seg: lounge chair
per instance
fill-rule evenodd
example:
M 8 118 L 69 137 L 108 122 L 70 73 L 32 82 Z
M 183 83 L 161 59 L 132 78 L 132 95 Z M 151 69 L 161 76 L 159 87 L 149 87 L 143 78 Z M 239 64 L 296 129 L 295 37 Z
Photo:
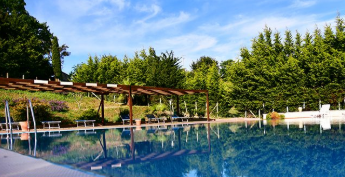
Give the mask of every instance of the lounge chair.
M 63 135 L 59 132 L 61 131 L 55 131 L 57 132 L 52 131 L 48 131 L 47 135 L 45 131 L 42 136 L 43 137 L 60 137 Z
M 77 124 L 77 127 L 80 127 L 78 126 L 80 122 L 81 123 L 84 123 L 84 125 L 86 128 L 88 123 L 89 123 L 91 127 L 91 123 L 93 128 L 94 126 L 94 124 L 95 120 L 75 120 Z
M 329 118 L 324 118 L 326 119 L 320 119 L 320 125 L 323 130 L 327 130 L 331 129 L 331 122 Z
M 95 135 L 96 133 L 97 132 L 93 130 L 95 129 L 89 130 L 85 130 L 87 129 L 83 130 L 78 130 L 77 135 Z
M 147 130 L 147 134 L 152 133 L 156 133 L 157 129 L 157 128 L 154 127 L 156 126 L 153 126 L 148 129 Z
M 130 116 L 128 115 L 120 115 L 121 118 L 123 122 L 123 126 L 124 125 L 126 121 L 130 122 Z M 141 122 L 141 119 L 139 118 L 135 119 L 132 120 L 135 121 L 137 122 L 137 121 Z M 136 125 L 142 125 L 140 124 L 142 123 L 138 124 Z
M 130 129 L 128 128 L 123 128 L 123 131 L 121 133 L 121 137 L 126 136 L 124 137 L 129 136 L 130 136 Z M 133 129 L 133 131 L 134 131 L 134 130 Z
M 1 117 L 0 120 L 0 126 L 1 130 L 6 130 L 6 118 L 5 117 Z M 18 131 L 19 129 L 19 122 L 14 122 L 13 118 L 11 116 L 11 123 L 13 129 L 15 126 Z
M 152 114 L 147 114 L 146 116 L 151 124 L 151 120 L 155 120 L 158 121 L 158 124 L 160 120 L 163 120 L 164 124 L 165 122 L 165 118 L 158 118 L 156 117 Z
M 329 115 L 330 108 L 330 104 L 325 104 L 324 106 L 323 104 L 319 112 L 316 116 L 322 118 L 326 115 Z
M 191 117 L 181 117 L 176 115 L 172 115 L 174 116 L 171 116 L 171 119 L 172 123 L 174 119 L 175 120 L 181 119 L 182 123 L 183 122 L 183 118 L 184 120 L 185 118 L 188 123 L 188 119 Z
M 129 122 L 130 121 L 130 117 L 127 113 L 126 115 L 120 115 L 121 118 L 123 122 L 123 126 L 126 120 L 127 121 Z
M 54 128 L 60 128 L 60 125 L 61 121 L 41 121 L 41 122 L 43 126 L 43 128 L 47 128 L 46 126 L 47 124 L 49 129 Z M 56 126 L 51 126 L 53 125 L 58 125 Z

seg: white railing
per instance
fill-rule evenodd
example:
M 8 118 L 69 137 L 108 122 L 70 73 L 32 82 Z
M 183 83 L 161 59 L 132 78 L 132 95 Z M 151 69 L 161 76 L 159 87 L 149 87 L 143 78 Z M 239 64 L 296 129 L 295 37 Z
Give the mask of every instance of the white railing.
M 11 120 L 9 106 L 7 99 L 5 102 L 5 112 L 6 126 L 7 140 L 9 137 L 8 135 L 10 135 L 10 140 L 9 146 L 8 148 L 12 150 L 13 140 L 12 122 Z M 8 129 L 8 125 L 9 127 L 9 129 Z M 10 130 L 11 131 L 7 131 L 9 130 Z
M 11 138 L 10 139 L 10 141 L 8 144 L 8 149 L 12 150 L 13 146 L 13 137 L 12 120 L 10 114 L 9 104 L 7 100 L 5 102 L 5 113 L 6 127 L 7 139 Z M 34 113 L 32 103 L 30 99 L 28 99 L 28 105 L 27 110 L 28 112 L 30 107 L 30 109 L 33 121 L 34 127 L 35 138 L 34 151 L 34 156 L 36 156 L 37 138 L 37 133 L 36 122 Z M 29 121 L 29 114 L 27 114 L 27 121 Z M 29 139 L 29 143 L 30 145 L 30 141 Z M 29 148 L 31 149 L 31 145 Z
M 35 137 L 34 152 L 34 157 L 36 157 L 36 153 L 37 141 L 37 133 L 36 122 L 34 113 L 32 103 L 30 99 L 28 99 L 28 102 L 30 109 L 33 120 Z M 30 147 L 31 149 L 31 146 Z

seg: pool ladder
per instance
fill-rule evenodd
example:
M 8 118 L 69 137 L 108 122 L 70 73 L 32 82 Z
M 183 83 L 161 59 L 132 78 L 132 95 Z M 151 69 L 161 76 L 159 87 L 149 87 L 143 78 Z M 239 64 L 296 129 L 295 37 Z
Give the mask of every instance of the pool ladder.
M 7 100 L 5 102 L 5 112 L 6 128 L 7 138 L 9 133 L 10 135 L 11 142 L 10 145 L 11 145 L 10 148 L 12 151 L 13 137 L 12 122 L 10 114 L 9 104 Z M 27 112 L 27 120 L 29 120 L 29 107 L 33 120 L 35 135 L 35 143 L 37 140 L 37 133 L 36 122 L 33 109 L 32 103 L 30 99 L 28 99 Z M 29 124 L 28 125 L 29 127 Z

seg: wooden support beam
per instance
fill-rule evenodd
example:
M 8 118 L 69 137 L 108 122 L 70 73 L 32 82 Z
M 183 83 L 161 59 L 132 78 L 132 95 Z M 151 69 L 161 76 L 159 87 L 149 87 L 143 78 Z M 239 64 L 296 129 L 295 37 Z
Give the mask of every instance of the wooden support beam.
M 207 114 L 207 121 L 210 121 L 209 114 L 209 95 L 207 90 L 206 95 L 206 100 Z
M 133 104 L 132 101 L 131 93 L 132 95 L 131 85 L 129 89 L 128 101 L 129 103 L 128 102 L 129 106 L 129 111 L 130 121 L 130 125 L 133 125 L 133 120 L 132 105 Z
M 176 102 L 177 106 L 176 105 L 177 112 L 178 117 L 180 115 L 180 111 L 179 107 L 180 109 L 179 104 L 179 95 L 176 95 L 176 99 L 177 103 Z
M 101 100 L 102 114 L 102 125 L 105 125 L 104 120 L 104 96 L 105 95 L 101 94 Z

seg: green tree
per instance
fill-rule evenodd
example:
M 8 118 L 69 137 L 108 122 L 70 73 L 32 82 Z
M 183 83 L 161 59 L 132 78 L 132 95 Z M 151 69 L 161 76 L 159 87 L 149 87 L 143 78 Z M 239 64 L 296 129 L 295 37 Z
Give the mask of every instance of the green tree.
M 264 102 L 266 110 L 274 109 L 278 111 L 283 111 L 287 105 L 292 111 L 301 105 L 305 100 L 307 103 L 307 109 L 318 109 L 317 103 L 320 99 L 324 103 L 330 103 L 334 108 L 344 96 L 345 70 L 345 55 L 342 42 L 344 41 L 344 20 L 338 16 L 336 19 L 336 32 L 334 33 L 330 25 L 325 25 L 323 36 L 320 29 L 316 28 L 312 34 L 307 32 L 303 37 L 298 33 L 293 37 L 290 31 L 286 30 L 283 44 L 279 32 L 274 33 L 273 42 L 271 30 L 267 27 L 257 37 L 253 39 L 251 51 L 245 48 L 241 49 L 241 60 L 231 66 L 227 72 L 228 81 L 233 84 L 231 93 L 230 106 L 236 106 L 239 110 L 257 109 L 261 109 Z
M 214 64 L 218 65 L 218 63 L 215 59 L 208 56 L 203 56 L 199 58 L 196 62 L 192 62 L 191 67 L 192 70 L 196 70 L 202 66 L 202 64 L 205 64 L 205 66 L 212 66 Z
M 231 65 L 235 63 L 235 61 L 231 59 L 227 60 L 226 60 L 222 62 L 221 61 L 220 68 L 220 74 L 223 79 L 229 78 L 228 74 L 227 70 L 228 71 L 231 66 Z
M 10 77 L 20 77 L 24 74 L 26 78 L 41 78 L 48 79 L 53 73 L 51 65 L 48 58 L 44 57 L 49 53 L 51 46 L 51 34 L 46 23 L 40 23 L 25 10 L 25 4 L 24 0 L 16 0 L 10 1 L 4 0 L 0 0 L 0 75 L 5 76 L 6 73 L 9 73 Z
M 52 64 L 55 76 L 55 79 L 61 79 L 62 74 L 61 67 L 61 58 L 59 49 L 58 38 L 55 36 L 54 35 L 52 42 Z

